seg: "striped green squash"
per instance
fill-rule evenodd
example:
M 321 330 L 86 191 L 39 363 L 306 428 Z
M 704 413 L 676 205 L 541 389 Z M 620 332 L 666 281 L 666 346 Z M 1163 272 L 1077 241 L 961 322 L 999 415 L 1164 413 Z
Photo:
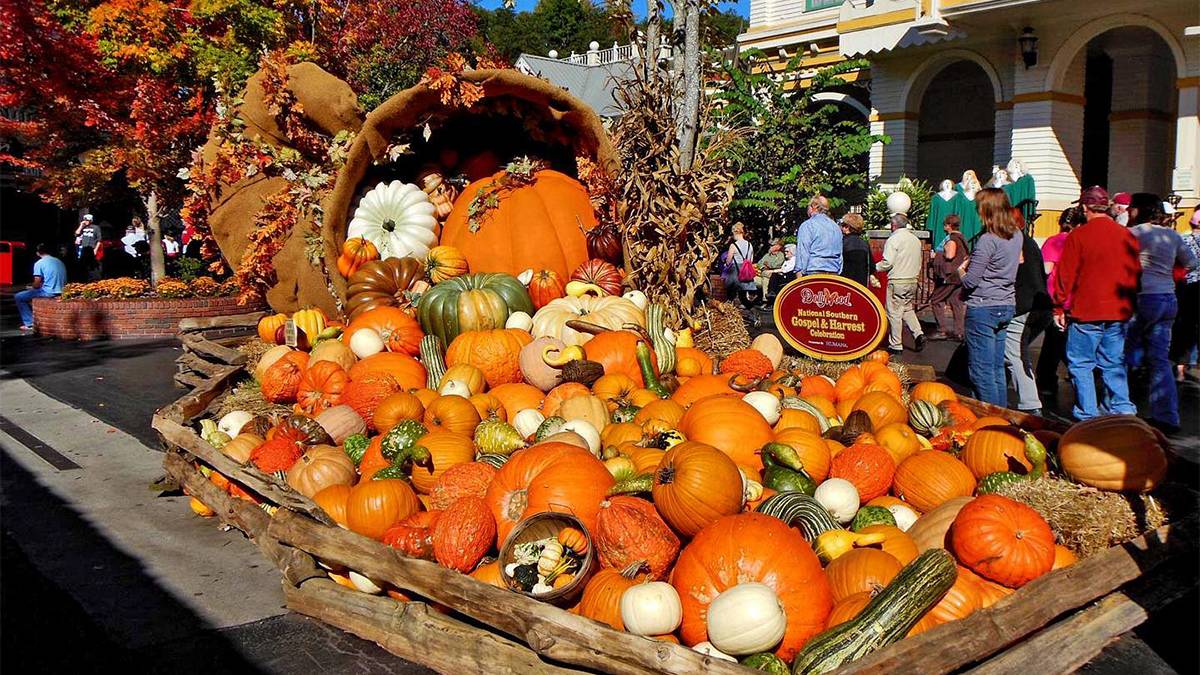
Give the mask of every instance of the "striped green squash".
M 821 534 L 831 530 L 842 529 L 825 508 L 812 497 L 799 491 L 785 491 L 772 496 L 763 501 L 757 508 L 758 512 L 778 518 L 789 525 L 797 526 L 807 541 L 812 542 Z
M 919 400 L 912 402 L 909 408 L 909 425 L 920 434 L 931 437 L 937 434 L 947 421 L 945 412 L 937 406 L 927 401 Z
M 419 344 L 419 353 L 423 364 L 427 372 L 426 388 L 437 390 L 446 371 L 446 367 L 444 361 L 442 345 L 440 339 L 434 335 L 424 335 Z
M 957 579 L 957 570 L 954 558 L 947 550 L 938 548 L 925 551 L 910 563 L 853 619 L 828 630 L 812 638 L 796 656 L 792 665 L 793 675 L 809 675 L 830 672 L 849 662 L 862 658 L 902 639 L 927 611 L 937 604 Z

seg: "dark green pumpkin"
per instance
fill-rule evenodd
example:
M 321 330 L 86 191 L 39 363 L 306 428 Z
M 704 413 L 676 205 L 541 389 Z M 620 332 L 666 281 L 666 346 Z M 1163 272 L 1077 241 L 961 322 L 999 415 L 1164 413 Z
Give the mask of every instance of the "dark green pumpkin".
M 887 508 L 880 506 L 871 506 L 867 505 L 860 508 L 851 523 L 851 531 L 858 532 L 867 527 L 874 525 L 881 525 L 896 526 L 896 522 L 894 516 Z
M 1002 487 L 1026 479 L 1026 476 L 1008 471 L 1003 471 L 999 472 L 994 472 L 983 477 L 978 483 L 976 493 L 980 495 L 988 494 L 996 492 Z
M 502 273 L 475 273 L 461 276 L 441 282 L 422 295 L 417 306 L 418 319 L 425 333 L 438 336 L 443 345 L 448 345 L 462 332 L 468 330 L 502 329 L 508 317 L 513 312 L 522 311 L 532 316 L 535 311 L 526 287 L 514 276 Z M 484 290 L 492 303 L 505 309 L 490 315 L 471 318 L 471 312 L 460 306 L 460 297 L 465 291 Z
M 343 447 L 345 452 L 352 460 L 357 467 L 360 463 L 370 443 L 370 441 L 365 434 L 355 434 L 346 438 L 343 443 Z
M 417 440 L 428 433 L 428 429 L 421 423 L 414 420 L 404 420 L 394 426 L 383 438 L 381 442 L 381 453 L 384 458 L 390 461 L 394 461 L 404 451 L 414 446 Z
M 769 673 L 773 675 L 788 675 L 789 671 L 786 665 L 779 657 L 771 653 L 763 652 L 744 657 L 740 663 L 741 665 L 751 669 Z

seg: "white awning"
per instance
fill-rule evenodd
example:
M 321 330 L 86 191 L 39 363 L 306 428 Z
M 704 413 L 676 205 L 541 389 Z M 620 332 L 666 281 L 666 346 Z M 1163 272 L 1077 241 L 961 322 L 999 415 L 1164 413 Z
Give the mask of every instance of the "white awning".
M 966 37 L 965 33 L 951 27 L 943 20 L 926 17 L 916 21 L 841 34 L 839 41 L 840 52 L 844 57 L 850 58 L 884 52 L 902 48 L 936 43 Z

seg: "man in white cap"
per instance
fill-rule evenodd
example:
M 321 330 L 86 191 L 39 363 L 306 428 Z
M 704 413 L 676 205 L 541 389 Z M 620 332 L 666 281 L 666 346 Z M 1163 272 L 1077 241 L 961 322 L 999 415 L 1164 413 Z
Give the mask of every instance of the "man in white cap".
M 85 214 L 81 220 L 75 232 L 77 249 L 77 258 L 82 258 L 84 249 L 93 250 L 99 240 L 99 232 L 97 227 L 94 223 L 94 216 L 91 214 Z

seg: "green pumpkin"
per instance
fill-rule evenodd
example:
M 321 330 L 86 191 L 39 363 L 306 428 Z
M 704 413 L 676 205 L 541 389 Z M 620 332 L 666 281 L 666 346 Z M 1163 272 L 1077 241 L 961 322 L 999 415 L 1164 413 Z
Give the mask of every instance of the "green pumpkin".
M 993 493 L 997 491 L 1002 487 L 1025 479 L 1025 476 L 1009 471 L 993 472 L 985 476 L 979 481 L 977 488 L 977 494 L 981 495 Z
M 927 401 L 918 400 L 912 402 L 909 408 L 908 420 L 911 427 L 920 434 L 929 437 L 936 435 L 947 422 L 947 416 L 941 408 Z
M 343 447 L 345 452 L 352 460 L 357 467 L 360 463 L 370 443 L 368 437 L 364 434 L 355 434 L 346 438 L 343 443 Z
M 851 531 L 858 532 L 867 527 L 874 525 L 886 525 L 896 527 L 896 521 L 889 509 L 881 506 L 871 506 L 867 505 L 860 508 L 851 523 Z
M 404 420 L 393 427 L 383 438 L 381 442 L 381 453 L 384 458 L 393 462 L 403 452 L 413 447 L 418 439 L 428 433 L 428 429 L 421 423 L 414 420 Z
M 772 653 L 762 652 L 745 657 L 740 663 L 741 665 L 751 669 L 770 673 L 773 675 L 789 675 L 790 672 L 786 664 L 778 657 Z
M 449 345 L 462 331 L 502 329 L 509 315 L 520 310 L 532 316 L 535 311 L 526 287 L 514 276 L 502 273 L 475 273 L 461 276 L 441 282 L 422 295 L 417 306 L 417 317 L 426 334 L 437 336 L 443 345 Z

